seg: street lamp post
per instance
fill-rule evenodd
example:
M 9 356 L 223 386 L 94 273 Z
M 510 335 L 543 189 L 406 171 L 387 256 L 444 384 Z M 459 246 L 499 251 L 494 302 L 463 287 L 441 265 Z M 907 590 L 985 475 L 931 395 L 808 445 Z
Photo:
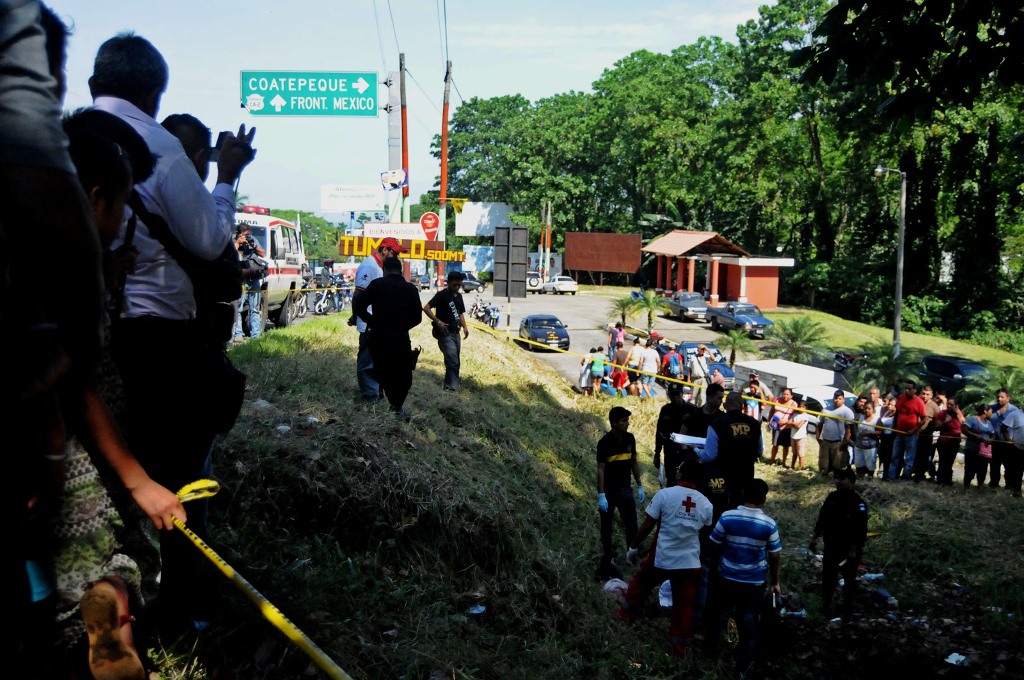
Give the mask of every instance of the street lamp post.
M 881 177 L 889 173 L 900 174 L 901 184 L 900 206 L 898 228 L 897 259 L 893 340 L 893 358 L 899 358 L 901 348 L 901 331 L 903 292 L 904 250 L 906 203 L 907 177 L 905 172 L 895 169 L 886 168 L 879 164 L 874 171 L 875 177 Z

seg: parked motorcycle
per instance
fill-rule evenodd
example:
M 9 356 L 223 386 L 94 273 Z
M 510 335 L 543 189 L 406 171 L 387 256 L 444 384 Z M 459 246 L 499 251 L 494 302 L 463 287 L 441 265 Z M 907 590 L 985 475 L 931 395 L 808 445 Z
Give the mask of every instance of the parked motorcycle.
M 341 305 L 341 292 L 336 277 L 327 274 L 314 296 L 313 309 L 314 313 L 318 315 L 324 315 L 334 311 L 339 311 L 343 308 Z
M 486 323 L 492 328 L 497 328 L 500 320 L 501 313 L 501 309 L 498 305 L 492 304 L 486 307 L 487 315 Z
M 478 301 L 475 300 L 469 311 L 471 319 L 485 325 L 489 325 L 490 314 L 486 305 L 482 304 Z
M 312 286 L 311 279 L 303 279 L 302 286 L 302 290 L 295 295 L 294 302 L 294 313 L 296 318 L 303 318 L 307 313 L 309 305 L 308 305 L 310 294 L 309 290 Z
M 869 358 L 869 354 L 853 354 L 838 350 L 834 352 L 834 371 L 841 373 L 854 366 L 860 360 Z

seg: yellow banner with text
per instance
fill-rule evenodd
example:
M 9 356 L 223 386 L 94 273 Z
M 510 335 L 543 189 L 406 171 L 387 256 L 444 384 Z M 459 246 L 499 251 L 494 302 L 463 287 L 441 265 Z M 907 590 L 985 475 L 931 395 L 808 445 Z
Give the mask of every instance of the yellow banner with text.
M 399 256 L 404 259 L 417 259 L 450 262 L 464 262 L 466 257 L 465 252 L 444 250 L 444 242 L 419 240 L 399 239 L 400 243 L 408 250 Z M 346 257 L 350 256 L 363 257 L 370 256 L 386 237 L 380 237 L 341 236 L 339 240 L 339 255 Z

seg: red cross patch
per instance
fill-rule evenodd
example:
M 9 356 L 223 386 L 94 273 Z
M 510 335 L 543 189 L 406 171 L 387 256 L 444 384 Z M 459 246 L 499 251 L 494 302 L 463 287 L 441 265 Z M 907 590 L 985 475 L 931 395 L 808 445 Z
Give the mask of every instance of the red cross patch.
M 682 505 L 685 509 L 687 513 L 690 513 L 692 509 L 698 505 L 692 501 L 692 497 L 688 495 Z

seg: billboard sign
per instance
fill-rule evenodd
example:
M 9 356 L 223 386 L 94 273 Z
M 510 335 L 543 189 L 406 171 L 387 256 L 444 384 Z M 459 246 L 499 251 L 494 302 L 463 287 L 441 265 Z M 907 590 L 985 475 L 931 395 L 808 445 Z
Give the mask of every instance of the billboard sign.
M 461 211 L 456 214 L 455 236 L 493 236 L 496 227 L 513 225 L 510 217 L 512 206 L 505 203 L 481 202 L 466 202 Z
M 337 185 L 321 185 L 321 212 L 370 212 L 386 209 L 386 204 L 384 190 L 380 185 Z

